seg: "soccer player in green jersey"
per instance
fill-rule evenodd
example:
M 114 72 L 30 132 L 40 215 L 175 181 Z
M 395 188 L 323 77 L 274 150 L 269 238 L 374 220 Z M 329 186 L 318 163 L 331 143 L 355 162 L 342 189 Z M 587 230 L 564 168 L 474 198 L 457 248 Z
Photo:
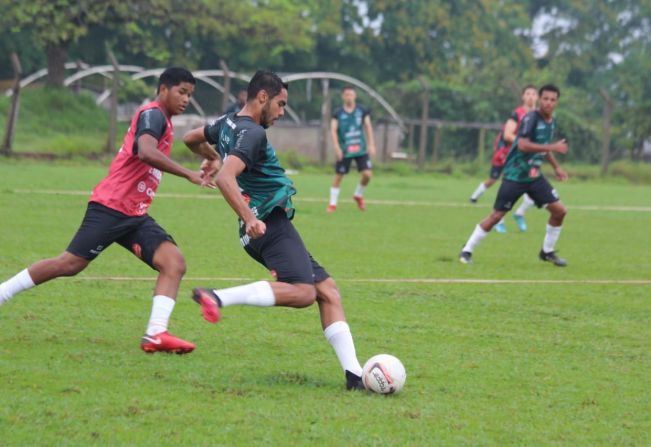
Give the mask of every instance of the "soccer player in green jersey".
M 539 109 L 524 116 L 518 135 L 507 157 L 503 173 L 503 180 L 494 205 L 492 213 L 479 223 L 463 248 L 459 258 L 462 263 L 471 263 L 474 250 L 479 243 L 513 206 L 516 201 L 524 194 L 528 194 L 538 207 L 546 207 L 550 214 L 542 249 L 539 254 L 540 259 L 561 267 L 566 266 L 566 261 L 555 254 L 555 246 L 560 234 L 563 221 L 567 211 L 556 191 L 541 173 L 540 168 L 545 158 L 552 165 L 559 180 L 564 181 L 569 177 L 554 158 L 553 152 L 564 154 L 568 151 L 567 143 L 563 140 L 553 142 L 556 123 L 553 113 L 560 96 L 560 91 L 556 86 L 549 84 L 539 88 Z
M 346 86 L 342 91 L 343 106 L 334 110 L 331 122 L 331 134 L 336 158 L 335 175 L 330 192 L 330 200 L 326 211 L 331 212 L 336 210 L 342 179 L 349 172 L 351 163 L 354 159 L 358 170 L 361 174 L 360 181 L 354 193 L 353 198 L 361 211 L 365 210 L 365 203 L 363 197 L 364 190 L 371 180 L 372 174 L 372 164 L 369 158 L 375 155 L 375 147 L 373 131 L 369 110 L 356 104 L 356 93 L 352 86 Z
M 277 281 L 261 281 L 226 289 L 197 288 L 193 290 L 193 299 L 201 305 L 204 319 L 215 324 L 220 318 L 221 308 L 233 305 L 308 307 L 316 301 L 319 307 L 324 335 L 332 346 L 345 373 L 347 389 L 364 389 L 361 379 L 362 369 L 357 357 L 350 329 L 346 321 L 341 298 L 336 283 L 308 252 L 291 221 L 294 215 L 294 208 L 291 198 L 296 193 L 292 181 L 287 177 L 267 139 L 265 129 L 283 116 L 288 97 L 288 87 L 274 72 L 258 71 L 249 82 L 247 102 L 241 112 L 227 114 L 211 124 L 188 132 L 183 140 L 192 150 L 200 150 L 203 145 L 214 145 L 224 162 L 217 174 L 216 183 L 228 203 L 239 217 L 239 234 L 241 244 L 250 256 L 270 270 Z M 205 176 L 211 176 L 214 170 L 206 169 Z

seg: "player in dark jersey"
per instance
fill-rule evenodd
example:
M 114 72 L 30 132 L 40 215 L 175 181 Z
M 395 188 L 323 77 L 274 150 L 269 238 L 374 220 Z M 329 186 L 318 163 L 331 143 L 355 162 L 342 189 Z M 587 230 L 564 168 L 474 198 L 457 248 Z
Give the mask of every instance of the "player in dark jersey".
M 147 213 L 164 171 L 182 177 L 198 185 L 207 184 L 199 171 L 191 171 L 168 158 L 173 142 L 171 116 L 183 113 L 194 90 L 195 80 L 190 71 L 175 67 L 165 70 L 160 76 L 157 96 L 155 100 L 139 108 L 132 120 L 123 144 L 111 165 L 108 175 L 94 189 L 89 201 L 87 211 L 79 229 L 66 250 L 57 257 L 37 262 L 0 285 L 0 305 L 22 291 L 60 276 L 73 276 L 80 272 L 105 249 L 115 241 L 159 272 L 154 292 L 152 312 L 145 334 L 141 340 L 141 348 L 147 352 L 160 351 L 182 353 L 192 352 L 193 344 L 173 336 L 167 332 L 168 321 L 174 306 L 179 285 L 186 268 L 183 256 L 172 238 Z M 206 151 L 203 166 L 208 171 L 214 170 L 219 160 L 214 151 Z
M 503 173 L 503 180 L 495 202 L 493 212 L 478 224 L 460 254 L 460 261 L 467 264 L 472 261 L 472 254 L 476 246 L 513 206 L 516 201 L 527 192 L 538 207 L 546 207 L 550 214 L 542 249 L 539 253 L 540 260 L 551 262 L 557 266 L 567 266 L 566 261 L 556 255 L 555 248 L 567 210 L 560 200 L 556 191 L 541 173 L 540 167 L 545 159 L 552 165 L 559 180 L 564 181 L 568 178 L 567 174 L 559 165 L 554 157 L 553 152 L 564 154 L 569 149 L 565 140 L 553 142 L 556 123 L 553 113 L 561 92 L 556 86 L 549 84 L 540 88 L 540 104 L 538 110 L 530 112 L 524 117 L 519 133 L 508 155 Z
M 340 186 L 344 175 L 348 173 L 353 159 L 361 176 L 360 181 L 354 193 L 353 198 L 361 211 L 365 210 L 365 203 L 363 197 L 364 190 L 369 183 L 372 176 L 372 164 L 370 158 L 375 155 L 375 147 L 373 131 L 369 110 L 356 104 L 356 93 L 352 86 L 346 86 L 342 91 L 342 97 L 343 105 L 333 111 L 331 122 L 331 133 L 336 159 L 335 170 L 336 174 L 331 187 L 329 204 L 327 208 L 328 212 L 335 212 L 340 191 Z
M 278 281 L 260 281 L 236 287 L 221 289 L 198 288 L 193 290 L 193 299 L 201 305 L 204 318 L 213 324 L 219 320 L 222 307 L 233 305 L 307 307 L 317 301 L 319 307 L 324 334 L 333 348 L 345 373 L 347 389 L 363 389 L 361 378 L 362 368 L 357 358 L 350 329 L 346 321 L 341 299 L 336 283 L 309 253 L 291 221 L 295 212 L 291 197 L 296 193 L 292 181 L 286 176 L 264 131 L 283 115 L 287 100 L 287 86 L 275 73 L 258 70 L 249 83 L 247 104 L 238 114 L 227 114 L 207 126 L 190 131 L 184 138 L 185 143 L 196 150 L 202 146 L 214 145 L 224 161 L 215 181 L 227 202 L 239 217 L 239 235 L 241 244 L 249 255 L 272 272 Z
M 509 151 L 516 138 L 523 117 L 529 112 L 535 109 L 538 98 L 538 92 L 535 86 L 528 85 L 522 90 L 521 105 L 513 110 L 509 118 L 504 124 L 497 136 L 494 145 L 494 152 L 490 174 L 488 179 L 480 184 L 470 197 L 471 203 L 476 203 L 480 196 L 497 181 L 501 174 Z M 532 206 L 533 202 L 526 193 L 523 196 L 523 203 L 513 215 L 519 227 L 520 231 L 526 231 L 527 227 L 524 218 L 524 214 L 528 208 Z M 506 227 L 503 220 L 495 226 L 495 230 L 499 233 L 506 233 Z
M 247 94 L 247 89 L 243 89 L 238 91 L 237 97 L 237 101 L 229 106 L 226 111 L 225 113 L 236 113 L 240 111 L 244 106 L 246 104 Z

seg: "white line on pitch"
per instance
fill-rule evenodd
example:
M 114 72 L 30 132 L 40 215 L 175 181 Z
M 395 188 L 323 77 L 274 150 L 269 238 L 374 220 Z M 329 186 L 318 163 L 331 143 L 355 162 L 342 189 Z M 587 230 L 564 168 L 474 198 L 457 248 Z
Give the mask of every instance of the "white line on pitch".
M 366 283 L 387 283 L 396 284 L 400 283 L 423 284 L 533 284 L 586 285 L 651 285 L 651 279 L 615 280 L 586 279 L 566 280 L 557 280 L 495 279 L 453 278 L 359 278 L 355 279 L 337 278 L 337 282 Z M 104 276 L 78 276 L 70 279 L 84 281 L 98 281 L 102 280 L 115 281 L 154 281 L 156 277 Z M 187 277 L 183 280 L 188 281 L 206 282 L 209 281 L 239 281 L 239 282 L 260 280 L 258 278 L 248 277 Z
M 476 205 L 467 203 L 449 202 L 435 202 L 391 200 L 381 200 L 367 199 L 365 203 L 377 205 L 396 206 L 444 207 L 457 208 L 476 208 Z M 585 205 L 571 205 L 570 203 L 569 207 L 576 210 L 589 211 L 640 212 L 651 212 L 651 207 L 641 206 L 607 206 Z M 90 196 L 90 191 L 68 190 L 24 189 L 14 189 L 7 192 L 19 194 L 35 194 L 58 195 L 86 196 Z M 221 195 L 217 194 L 198 194 L 176 193 L 158 193 L 157 197 L 167 198 L 211 200 L 222 199 Z M 294 200 L 298 202 L 326 203 L 328 198 L 318 198 L 297 196 Z

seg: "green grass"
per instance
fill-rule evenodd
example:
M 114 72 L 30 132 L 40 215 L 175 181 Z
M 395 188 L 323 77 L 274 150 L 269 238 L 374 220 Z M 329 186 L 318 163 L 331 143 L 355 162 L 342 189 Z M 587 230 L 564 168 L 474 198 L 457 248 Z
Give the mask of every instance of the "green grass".
M 358 212 L 350 199 L 355 176 L 345 178 L 341 206 L 333 215 L 324 212 L 331 175 L 301 174 L 294 177 L 299 191 L 295 222 L 310 250 L 338 281 L 361 361 L 383 351 L 399 356 L 409 374 L 403 393 L 390 397 L 344 391 L 342 372 L 319 327 L 317 307 L 302 310 L 229 307 L 217 327 L 204 322 L 188 294 L 195 285 L 228 286 L 243 282 L 216 278 L 268 278 L 264 269 L 248 258 L 239 245 L 235 220 L 223 199 L 167 174 L 150 213 L 173 235 L 187 258 L 188 271 L 171 324 L 172 332 L 199 344 L 190 356 L 143 355 L 137 346 L 149 313 L 154 273 L 118 246 L 112 247 L 77 277 L 57 280 L 21 294 L 0 308 L 0 445 L 7 445 L 501 445 L 651 445 L 649 285 L 580 283 L 592 280 L 651 280 L 651 259 L 648 255 L 651 200 L 648 186 L 581 182 L 556 185 L 570 210 L 558 246 L 570 264 L 565 270 L 537 262 L 547 212 L 532 210 L 528 216 L 530 232 L 518 233 L 509 219 L 507 235 L 490 234 L 476 251 L 474 265 L 464 267 L 455 258 L 477 221 L 488 213 L 497 188 L 491 189 L 477 206 L 466 205 L 467 197 L 481 179 L 378 174 L 366 193 L 370 205 L 365 213 Z M 58 254 L 68 243 L 83 216 L 87 195 L 45 194 L 49 191 L 89 191 L 106 172 L 105 165 L 68 163 L 60 165 L 0 160 L 0 278 L 4 279 L 38 259 Z M 528 279 L 524 284 L 423 283 L 406 279 Z M 628 211 L 592 210 L 588 206 L 631 207 Z M 100 279 L 111 275 L 152 279 L 128 281 Z M 392 279 L 396 282 L 378 283 L 369 279 Z M 558 280 L 571 281 L 565 284 L 539 284 Z

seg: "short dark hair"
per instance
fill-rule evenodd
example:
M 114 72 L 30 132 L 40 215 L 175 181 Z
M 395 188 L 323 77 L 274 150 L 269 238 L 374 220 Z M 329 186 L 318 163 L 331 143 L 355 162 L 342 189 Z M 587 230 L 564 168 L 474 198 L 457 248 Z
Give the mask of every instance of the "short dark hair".
M 556 93 L 558 98 L 560 98 L 560 90 L 558 87 L 553 84 L 545 84 L 540 88 L 539 92 L 539 96 L 542 96 L 543 92 L 547 91 L 554 92 Z
M 282 79 L 274 72 L 262 70 L 258 70 L 251 79 L 248 85 L 247 92 L 247 101 L 253 100 L 261 90 L 265 90 L 269 95 L 272 98 L 278 95 L 284 87 L 284 89 L 288 90 L 288 83 L 282 81 Z
M 178 67 L 169 67 L 163 71 L 159 78 L 157 92 L 158 93 L 162 84 L 169 88 L 180 84 L 184 82 L 187 82 L 195 86 L 196 82 L 194 77 L 190 71 L 184 68 Z
M 528 90 L 530 89 L 537 90 L 537 88 L 536 86 L 532 84 L 528 84 L 523 88 L 521 93 L 523 94 Z
M 346 91 L 346 90 L 350 90 L 355 91 L 355 88 L 351 85 L 345 85 L 342 89 L 341 91 L 342 93 Z

